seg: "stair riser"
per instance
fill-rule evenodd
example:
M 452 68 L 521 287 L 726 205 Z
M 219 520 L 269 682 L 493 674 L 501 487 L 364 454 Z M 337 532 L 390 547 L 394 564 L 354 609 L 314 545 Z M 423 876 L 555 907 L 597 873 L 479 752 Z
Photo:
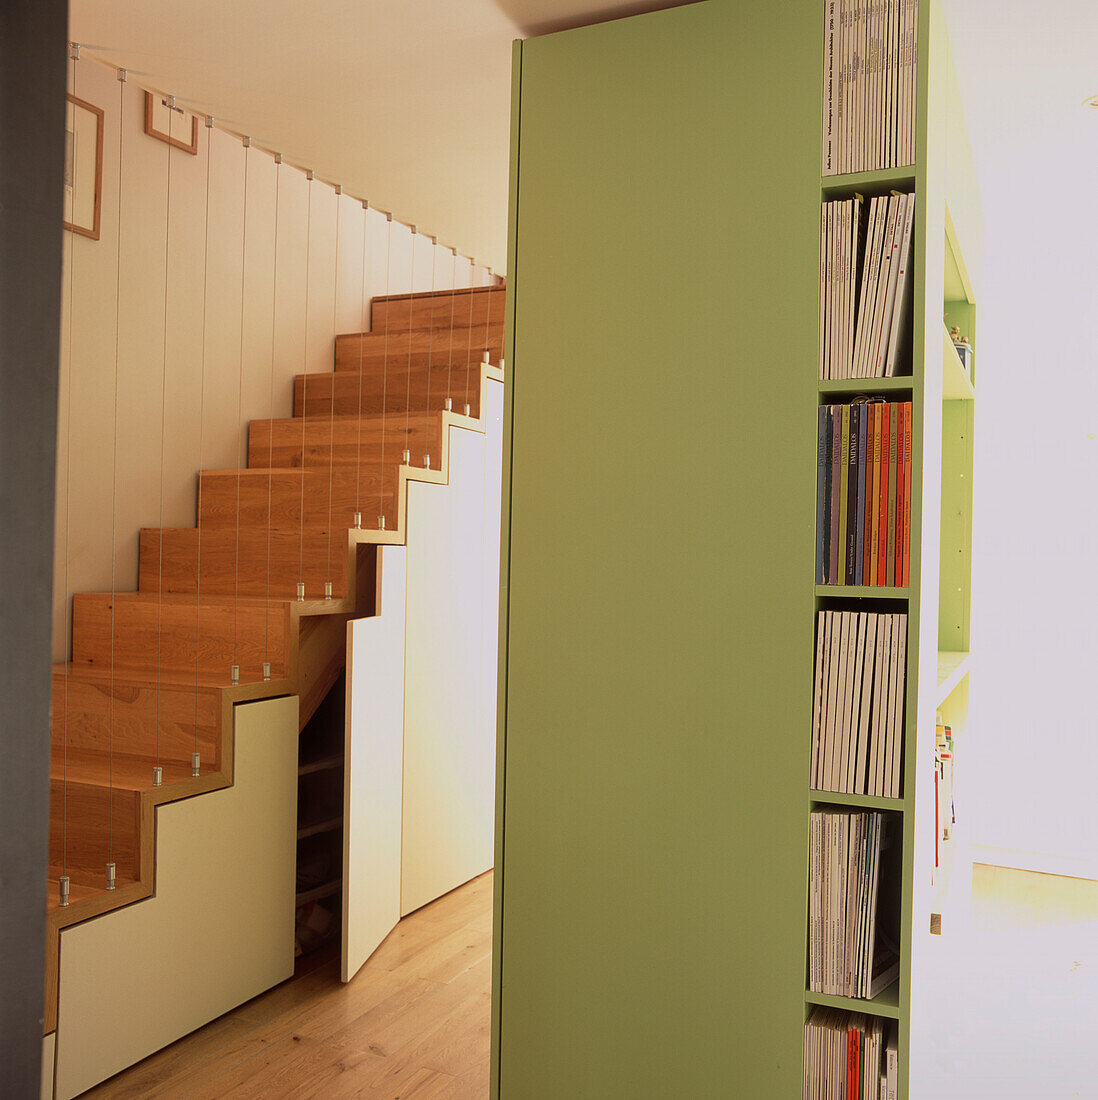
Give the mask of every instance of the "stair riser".
M 325 581 L 332 581 L 332 595 L 337 598 L 347 595 L 347 529 L 332 530 L 306 528 L 304 532 L 273 530 L 245 525 L 238 532 L 233 528 L 213 528 L 203 524 L 203 529 L 143 529 L 140 536 L 139 590 L 189 595 L 199 592 L 198 555 L 202 552 L 201 594 L 295 599 L 297 582 L 304 579 L 307 593 L 323 594 Z M 376 517 L 370 516 L 369 525 L 376 526 Z
M 486 349 L 493 363 L 498 362 L 503 353 L 504 330 L 502 324 L 493 325 L 487 330 L 482 326 L 455 328 L 452 336 L 448 329 L 441 331 L 425 328 L 386 335 L 380 327 L 369 333 L 342 334 L 336 337 L 335 368 L 337 372 L 387 368 L 389 373 L 399 369 L 421 368 L 428 363 L 463 371 L 470 364 L 480 364 Z
M 164 684 L 158 691 L 154 682 L 140 687 L 118 684 L 82 682 L 76 669 L 67 676 L 54 674 L 51 720 L 53 759 L 60 759 L 65 750 L 108 752 L 111 746 L 124 746 L 125 753 L 166 761 L 188 762 L 195 748 L 214 769 L 220 766 L 220 690 Z
M 109 669 L 112 661 L 118 668 L 148 668 L 153 679 L 157 668 L 174 674 L 197 671 L 202 674 L 227 676 L 233 663 L 239 666 L 242 682 L 261 680 L 263 661 L 270 660 L 273 679 L 287 675 L 288 617 L 285 604 L 259 605 L 245 602 L 234 608 L 232 600 L 199 609 L 192 603 L 159 602 L 155 594 L 142 598 L 119 598 L 114 601 L 112 658 L 112 599 L 110 594 L 79 594 L 74 598 L 73 629 L 73 661 Z
M 505 316 L 505 287 L 494 286 L 452 291 L 446 290 L 431 295 L 379 297 L 371 301 L 370 328 L 372 333 L 382 332 L 387 324 L 390 332 L 404 331 L 410 328 L 432 326 L 437 330 L 448 329 L 452 324 L 482 329 L 485 324 L 502 324 Z
M 410 449 L 413 465 L 421 465 L 424 453 L 438 455 L 439 417 L 413 416 L 407 426 L 399 415 L 385 418 L 386 423 L 345 418 L 333 420 L 330 413 L 326 419 L 315 417 L 252 421 L 249 430 L 248 465 L 253 468 L 302 466 L 303 436 L 306 465 L 311 468 L 326 468 L 331 460 L 337 465 L 356 467 L 384 462 L 399 463 L 403 449 Z
M 105 886 L 105 866 L 108 860 L 115 862 L 117 880 L 134 880 L 137 875 L 137 843 L 140 797 L 138 792 L 122 789 L 50 779 L 50 863 L 67 866 L 70 874 L 85 872 L 91 885 L 96 879 Z
M 383 382 L 376 368 L 366 368 L 360 381 L 357 372 L 299 375 L 294 382 L 294 418 L 305 416 L 310 420 L 330 421 L 331 416 L 386 415 L 408 411 L 412 415 L 444 411 L 447 395 L 451 400 L 453 412 L 462 413 L 466 402 L 471 406 L 471 416 L 479 417 L 480 379 L 480 364 L 476 363 L 468 370 L 447 371 L 445 366 L 432 366 L 429 381 L 426 368 L 390 373 Z
M 265 531 L 269 527 L 289 532 L 312 527 L 328 532 L 330 520 L 332 532 L 353 527 L 355 509 L 362 512 L 364 526 L 375 526 L 379 503 L 384 506 L 392 527 L 395 523 L 394 505 L 400 467 L 388 463 L 383 488 L 379 469 L 362 470 L 359 476 L 343 467 L 320 470 L 306 469 L 303 473 L 281 470 L 271 472 L 255 471 L 238 476 L 234 471 L 204 472 L 200 477 L 199 522 L 202 527 L 241 529 L 251 526 Z

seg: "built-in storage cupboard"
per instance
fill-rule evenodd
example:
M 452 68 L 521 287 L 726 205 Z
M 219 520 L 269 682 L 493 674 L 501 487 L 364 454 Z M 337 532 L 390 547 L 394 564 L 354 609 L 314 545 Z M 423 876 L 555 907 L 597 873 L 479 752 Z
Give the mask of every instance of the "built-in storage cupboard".
M 805 1025 L 825 1015 L 893 1065 L 897 1097 L 917 1096 L 949 1005 L 915 993 L 941 989 L 942 944 L 967 881 L 962 805 L 970 625 L 973 406 L 982 224 L 942 13 L 936 0 L 901 5 L 912 70 L 901 86 L 910 121 L 892 162 L 856 172 L 823 165 L 825 2 L 751 3 L 684 6 L 519 42 L 514 53 L 504 494 L 493 1085 L 496 1095 L 811 1096 L 822 1073 Z M 872 206 L 883 222 L 892 196 L 902 230 L 880 233 L 907 257 L 878 287 L 900 310 L 878 324 L 888 369 L 856 375 L 822 369 L 829 204 L 851 203 L 841 252 L 853 289 L 837 290 L 846 325 L 856 327 Z M 824 954 L 819 908 L 826 893 L 851 919 L 842 945 Z M 821 573 L 821 554 L 842 547 L 843 570 Z M 841 482 L 828 449 L 846 428 Z M 833 548 L 828 522 L 841 503 L 846 528 Z M 864 1061 L 863 1083 L 876 1089 L 880 1074 Z

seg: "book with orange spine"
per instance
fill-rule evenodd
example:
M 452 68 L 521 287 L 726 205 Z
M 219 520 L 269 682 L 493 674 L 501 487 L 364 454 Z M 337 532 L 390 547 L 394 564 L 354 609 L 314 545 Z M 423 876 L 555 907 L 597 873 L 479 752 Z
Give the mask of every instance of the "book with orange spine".
M 895 566 L 896 559 L 895 555 L 897 523 L 896 500 L 899 446 L 899 405 L 891 402 L 888 407 L 889 411 L 888 483 L 887 506 L 886 569 L 886 585 L 891 586 L 896 585 Z
M 880 428 L 886 406 L 874 405 L 874 492 L 872 492 L 872 538 L 869 554 L 869 579 L 865 584 L 877 584 L 877 549 L 880 543 Z
M 897 406 L 897 474 L 896 497 L 896 519 L 895 540 L 893 552 L 894 564 L 894 582 L 896 586 L 902 586 L 903 528 L 903 518 L 905 510 L 903 468 L 903 443 L 905 431 L 906 404 L 902 403 Z
M 902 583 L 905 587 L 909 585 L 910 548 L 911 528 L 911 465 L 912 443 L 912 403 L 906 402 L 906 411 L 905 431 L 903 441 L 903 451 L 904 455 L 903 470 L 905 509 L 903 522 Z
M 881 418 L 881 436 L 880 469 L 878 502 L 877 585 L 882 586 L 886 584 L 886 554 L 888 521 L 888 474 L 889 440 L 889 405 L 882 405 Z

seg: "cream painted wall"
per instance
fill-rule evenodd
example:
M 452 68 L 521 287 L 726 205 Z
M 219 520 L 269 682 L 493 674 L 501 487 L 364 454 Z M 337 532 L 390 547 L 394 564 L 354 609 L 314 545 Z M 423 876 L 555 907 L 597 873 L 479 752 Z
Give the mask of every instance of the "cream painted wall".
M 488 284 L 490 272 L 417 234 L 413 253 L 411 230 L 316 179 L 310 185 L 301 169 L 286 163 L 277 168 L 272 154 L 199 121 L 197 157 L 144 134 L 144 90 L 132 79 L 120 85 L 113 69 L 88 59 L 70 65 L 69 91 L 105 110 L 101 239 L 65 234 L 54 612 L 55 658 L 64 659 L 69 647 L 68 596 L 79 591 L 131 590 L 136 586 L 138 530 L 143 526 L 192 526 L 195 521 L 195 474 L 199 468 L 232 468 L 244 463 L 249 418 L 290 415 L 294 374 L 331 370 L 334 333 L 363 330 L 370 296 Z

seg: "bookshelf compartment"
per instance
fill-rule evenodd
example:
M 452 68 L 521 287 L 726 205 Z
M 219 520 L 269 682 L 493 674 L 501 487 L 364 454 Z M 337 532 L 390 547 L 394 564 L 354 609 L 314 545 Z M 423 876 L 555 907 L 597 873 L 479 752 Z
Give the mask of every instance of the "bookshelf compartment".
M 823 382 L 867 380 L 872 383 L 913 376 L 912 323 L 915 281 L 914 246 L 917 205 L 914 186 L 897 189 L 879 186 L 853 190 L 848 196 L 823 192 L 820 234 L 820 317 L 818 378 Z
M 896 812 L 825 806 L 811 812 L 809 826 L 809 891 L 806 990 L 810 993 L 845 998 L 859 1005 L 875 999 L 897 983 L 901 953 L 902 816 Z
M 906 605 L 897 610 L 876 606 L 872 609 L 835 605 L 817 610 L 814 658 L 810 786 L 814 797 L 832 795 L 861 797 L 877 800 L 897 800 L 903 797 L 904 730 L 907 707 L 908 658 L 908 618 Z
M 815 584 L 825 585 L 904 588 L 910 574 L 911 523 L 911 461 L 913 402 L 901 393 L 886 399 L 850 400 L 819 404 L 817 416 L 817 474 Z
M 847 1011 L 838 1006 L 818 1005 L 811 1009 L 805 1022 L 804 1053 L 805 1061 L 804 1100 L 830 1100 L 838 1096 L 875 1098 L 879 1095 L 896 1096 L 899 1082 L 899 1031 L 895 1018 L 880 1014 L 867 1016 L 859 1010 Z

